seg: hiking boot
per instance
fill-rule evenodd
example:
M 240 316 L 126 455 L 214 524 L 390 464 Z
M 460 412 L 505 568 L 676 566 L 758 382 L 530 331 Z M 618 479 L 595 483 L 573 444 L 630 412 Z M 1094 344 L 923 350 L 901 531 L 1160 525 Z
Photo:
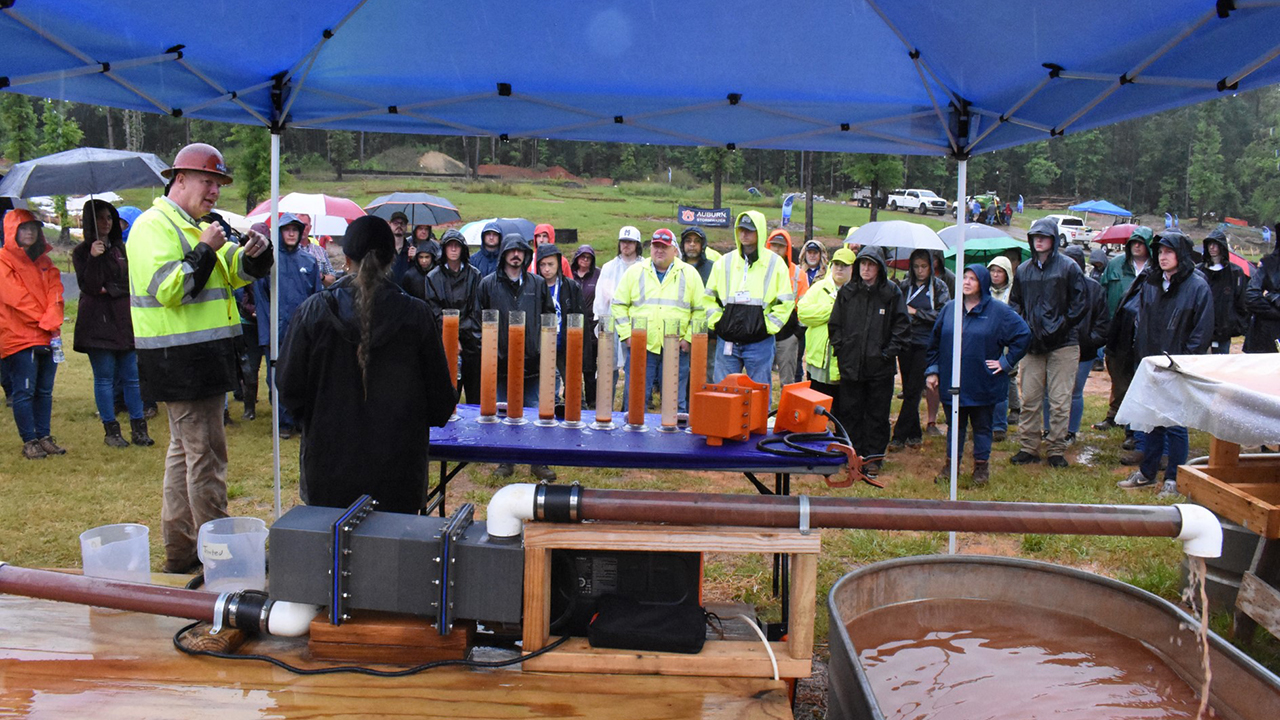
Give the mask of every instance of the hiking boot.
M 1063 455 L 1050 455 L 1047 462 L 1050 468 L 1065 468 L 1069 467 L 1069 463 Z
M 937 485 L 949 486 L 950 482 L 950 462 L 945 460 L 944 463 L 934 480 Z
M 1183 498 L 1182 494 L 1178 490 L 1176 481 L 1165 481 L 1162 486 L 1161 490 L 1157 494 L 1157 499 L 1164 500 L 1171 500 L 1169 499 L 1179 500 Z
M 1077 439 L 1077 434 L 1073 432 L 1068 432 L 1065 438 L 1065 443 L 1068 445 L 1074 444 Z
M 894 439 L 889 442 L 888 447 L 888 451 L 899 451 L 903 450 L 905 446 L 904 440 Z
M 1123 453 L 1120 457 L 1120 464 L 1127 466 L 1136 466 L 1141 464 L 1145 457 L 1143 450 L 1135 449 Z
M 498 465 L 494 471 L 494 476 L 501 478 L 506 478 L 511 477 L 514 473 L 514 465 L 509 463 L 504 463 Z
M 1007 436 L 1007 431 L 1003 430 L 993 431 L 993 442 L 1002 442 L 1006 440 Z
M 546 465 L 530 465 L 530 472 L 540 481 L 549 482 L 555 482 L 557 478 L 556 472 Z
M 255 407 L 251 406 L 246 406 L 242 415 L 242 419 L 248 421 L 252 421 L 256 419 L 256 411 Z
M 148 429 L 148 424 L 146 418 L 130 420 L 131 430 L 131 440 L 134 445 L 143 446 L 153 446 L 156 442 L 149 436 Z
M 1149 479 L 1144 476 L 1140 470 L 1136 470 L 1126 479 L 1117 483 L 1117 487 L 1126 490 L 1149 489 L 1155 489 L 1160 483 L 1154 478 Z
M 104 443 L 109 446 L 119 448 L 129 447 L 130 443 L 122 437 L 120 423 L 113 420 L 103 422 L 104 430 L 105 434 Z
M 30 460 L 46 458 L 47 454 L 40 444 L 39 440 L 32 440 L 24 443 L 22 453 L 24 458 Z
M 281 426 L 279 430 L 279 435 L 280 439 L 285 440 L 291 439 L 293 434 L 292 428 L 288 426 Z
M 144 404 L 144 419 L 151 419 L 157 416 L 158 412 L 158 406 L 154 403 L 147 404 Z
M 924 433 L 928 436 L 935 437 L 940 437 L 946 434 L 940 430 L 935 422 L 929 422 Z
M 1041 461 L 1040 455 L 1025 451 L 1020 451 L 1009 459 L 1010 464 L 1021 465 L 1037 463 Z
M 1127 451 L 1135 450 L 1137 445 L 1137 437 L 1130 435 L 1122 442 L 1121 449 Z
M 1093 429 L 1100 431 L 1108 431 L 1121 426 L 1114 422 L 1114 418 L 1109 417 L 1101 421 L 1092 425 Z
M 919 449 L 923 444 L 923 439 L 920 437 L 914 437 L 906 440 L 906 447 L 913 449 Z
M 39 439 L 38 442 L 41 448 L 49 455 L 64 455 L 67 451 L 63 448 L 57 445 L 54 438 L 51 436 L 46 436 Z
M 983 486 L 987 484 L 989 480 L 989 462 L 983 461 L 974 461 L 974 466 L 972 479 L 974 486 Z

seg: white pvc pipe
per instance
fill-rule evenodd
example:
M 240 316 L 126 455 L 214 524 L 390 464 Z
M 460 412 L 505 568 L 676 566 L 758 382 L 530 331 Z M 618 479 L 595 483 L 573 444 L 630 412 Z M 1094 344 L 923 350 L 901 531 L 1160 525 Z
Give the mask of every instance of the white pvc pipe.
M 536 485 L 523 483 L 504 486 L 493 495 L 487 507 L 486 521 L 488 534 L 493 537 L 517 537 L 522 533 L 523 521 L 533 520 Z
M 280 140 L 280 135 L 273 132 L 271 136 L 271 193 L 270 216 L 268 222 L 269 232 L 272 242 L 274 261 L 271 269 L 270 316 L 267 320 L 270 324 L 270 339 L 268 363 L 268 372 L 272 423 L 274 510 L 274 517 L 278 520 L 282 513 L 281 490 L 281 473 L 279 423 L 279 395 L 276 389 L 274 366 L 274 361 L 278 354 L 278 331 L 279 295 L 278 271 L 280 260 L 279 236 L 275 231 L 279 224 Z
M 957 498 L 958 470 L 960 463 L 959 430 L 959 401 L 962 329 L 964 306 L 962 288 L 964 273 L 964 255 L 967 209 L 965 205 L 967 178 L 967 160 L 961 159 L 958 163 L 956 218 L 958 243 L 956 247 L 953 297 L 953 343 L 951 375 L 952 379 L 951 388 L 939 388 L 939 392 L 951 392 L 951 411 L 948 430 L 950 437 L 950 477 L 949 498 L 954 502 Z M 956 554 L 956 537 L 954 531 L 948 533 L 948 554 Z
M 1174 506 L 1182 513 L 1182 527 L 1177 539 L 1183 541 L 1185 553 L 1191 557 L 1216 558 L 1221 556 L 1223 540 L 1222 526 L 1217 516 L 1202 506 L 1193 504 L 1175 504 Z
M 309 627 L 312 621 L 321 609 L 315 605 L 281 601 L 276 601 L 271 604 L 268 614 L 266 632 L 274 636 L 287 637 L 300 637 L 309 633 Z

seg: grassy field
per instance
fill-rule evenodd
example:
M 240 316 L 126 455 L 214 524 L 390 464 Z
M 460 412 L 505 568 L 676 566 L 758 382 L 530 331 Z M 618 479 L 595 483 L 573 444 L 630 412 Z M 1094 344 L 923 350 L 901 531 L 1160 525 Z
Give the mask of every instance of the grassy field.
M 0 527 L 0 559 L 18 565 L 38 567 L 79 567 L 78 533 L 107 523 L 138 522 L 150 526 L 153 568 L 164 562 L 159 526 L 164 447 L 169 439 L 163 406 L 150 428 L 156 447 L 113 449 L 104 445 L 92 398 L 92 379 L 87 356 L 68 351 L 55 385 L 53 433 L 69 454 L 38 461 L 23 461 L 11 413 L 0 413 Z M 579 229 L 581 238 L 611 256 L 618 226 L 635 223 L 644 232 L 673 223 L 676 202 L 709 204 L 709 190 L 676 194 L 666 185 L 627 185 L 616 188 L 565 188 L 553 185 L 427 184 L 398 185 L 399 180 L 359 180 L 344 183 L 296 182 L 285 188 L 347 196 L 361 202 L 397 189 L 424 190 L 448 196 L 462 211 L 464 220 L 494 216 L 520 216 Z M 992 482 L 985 488 L 971 489 L 962 475 L 961 499 L 1069 503 L 1156 504 L 1155 493 L 1127 493 L 1114 487 L 1127 473 L 1118 463 L 1121 433 L 1101 434 L 1088 427 L 1103 417 L 1108 389 L 1105 373 L 1094 373 L 1087 388 L 1085 415 L 1079 442 L 1067 453 L 1073 467 L 1055 472 L 1044 466 L 1013 467 L 1005 460 L 1018 449 L 1012 440 L 997 444 L 992 457 Z M 1032 558 L 1081 568 L 1123 580 L 1175 601 L 1180 593 L 1180 548 L 1174 540 L 1071 536 L 960 534 L 960 551 Z M 836 580 L 855 567 L 882 559 L 947 551 L 946 533 L 822 530 L 823 550 L 819 563 L 819 641 L 826 639 L 825 595 Z M 230 513 L 272 519 L 272 452 L 268 408 L 260 401 L 258 421 L 245 422 L 233 401 L 234 425 L 228 429 L 230 452 L 229 487 Z M 942 438 L 928 438 L 923 449 L 892 454 L 882 477 L 889 486 L 882 491 L 865 485 L 833 491 L 817 475 L 793 478 L 793 494 L 944 499 L 946 490 L 932 481 L 945 457 Z M 734 474 L 562 468 L 559 482 L 577 481 L 590 487 L 749 493 L 752 487 Z M 710 556 L 707 561 L 707 599 L 733 599 L 755 604 L 767 618 L 778 614 L 770 589 L 771 563 L 763 556 Z M 451 483 L 450 503 L 474 502 L 480 510 L 503 481 L 492 476 L 492 466 L 472 465 Z M 836 226 L 865 223 L 868 210 L 826 202 L 815 208 L 816 235 L 836 244 Z M 297 439 L 281 443 L 284 507 L 297 504 Z M 1274 669 L 1280 669 L 1280 652 L 1273 642 L 1253 651 Z M 756 208 L 777 219 L 777 206 L 746 205 L 745 195 L 727 200 L 736 210 Z M 1192 456 L 1207 454 L 1208 436 L 1192 432 Z M 66 345 L 70 349 L 75 321 L 74 302 L 67 308 Z M 144 207 L 149 201 L 149 191 L 129 191 L 125 198 Z M 242 201 L 226 196 L 225 207 L 243 208 Z M 930 217 L 929 224 L 941 227 L 947 220 Z M 515 480 L 531 481 L 522 467 Z M 728 245 L 729 235 L 723 231 L 717 244 Z

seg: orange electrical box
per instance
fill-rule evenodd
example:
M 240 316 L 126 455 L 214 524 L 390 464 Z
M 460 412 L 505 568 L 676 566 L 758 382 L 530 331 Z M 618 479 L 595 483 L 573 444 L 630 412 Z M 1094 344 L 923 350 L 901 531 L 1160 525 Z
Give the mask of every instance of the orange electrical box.
M 717 446 L 722 445 L 724 439 L 744 441 L 750 437 L 750 421 L 751 399 L 750 391 L 744 388 L 716 386 L 708 384 L 696 393 L 695 411 L 689 416 L 689 426 L 692 433 L 705 436 L 708 445 Z
M 828 423 L 827 416 L 816 414 L 815 409 L 821 407 L 830 412 L 833 400 L 830 396 L 812 389 L 809 381 L 804 381 L 783 386 L 774 427 L 774 432 L 824 432 Z
M 769 389 L 769 385 L 755 382 L 746 373 L 734 373 L 726 376 L 720 385 L 743 388 L 749 390 L 751 399 L 750 414 L 750 433 L 755 434 L 766 434 L 768 430 L 768 418 L 771 399 Z

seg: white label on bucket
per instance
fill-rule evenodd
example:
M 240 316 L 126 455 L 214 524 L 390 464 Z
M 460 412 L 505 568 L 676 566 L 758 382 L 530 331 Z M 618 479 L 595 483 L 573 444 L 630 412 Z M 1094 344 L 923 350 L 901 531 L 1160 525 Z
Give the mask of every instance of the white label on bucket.
M 232 554 L 227 543 L 212 543 L 206 542 L 202 548 L 204 559 L 217 561 L 228 560 L 232 558 Z
M 87 545 L 90 550 L 97 550 L 101 548 L 102 541 L 100 536 L 95 536 L 88 538 Z

